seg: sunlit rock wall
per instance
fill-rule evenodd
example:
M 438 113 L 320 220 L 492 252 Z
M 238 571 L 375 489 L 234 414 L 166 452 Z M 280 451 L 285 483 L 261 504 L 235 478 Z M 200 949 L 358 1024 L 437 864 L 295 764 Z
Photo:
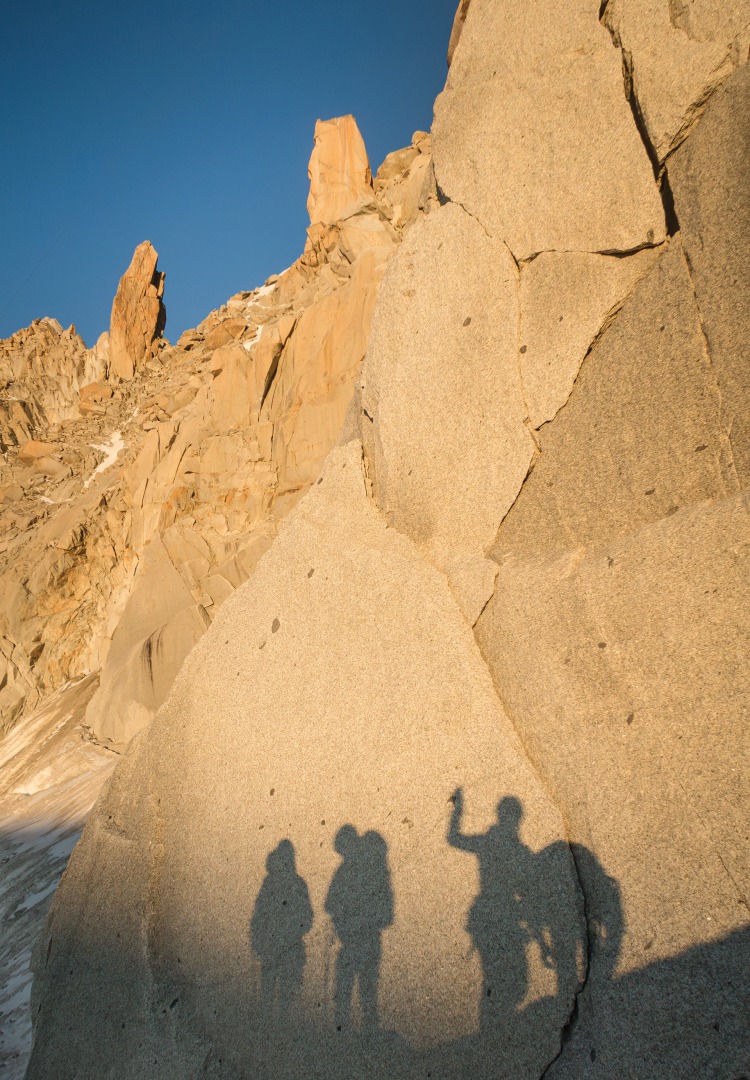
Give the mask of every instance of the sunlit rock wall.
M 471 0 L 458 16 L 447 85 L 435 106 L 433 192 L 385 273 L 359 388 L 337 447 L 246 583 L 225 604 L 182 668 L 167 702 L 117 771 L 74 853 L 37 952 L 36 1035 L 29 1076 L 528 1077 L 737 1077 L 748 1071 L 747 742 L 748 534 L 746 400 L 748 193 L 744 177 L 748 132 L 747 6 L 671 5 L 668 25 L 651 4 L 574 0 L 507 5 Z

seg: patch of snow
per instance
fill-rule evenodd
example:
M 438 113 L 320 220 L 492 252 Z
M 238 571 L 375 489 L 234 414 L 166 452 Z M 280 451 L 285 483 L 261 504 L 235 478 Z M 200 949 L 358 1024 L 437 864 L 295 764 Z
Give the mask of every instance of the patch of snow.
M 15 1009 L 28 1004 L 30 996 L 32 978 L 31 971 L 15 972 L 12 976 L 0 990 L 0 1001 L 3 1007 L 3 1014 L 7 1015 Z
M 113 432 L 108 442 L 103 444 L 90 444 L 91 448 L 100 451 L 106 455 L 103 461 L 99 464 L 83 486 L 84 491 L 88 488 L 98 474 L 106 470 L 116 461 L 119 454 L 125 447 L 125 443 L 119 430 Z
M 68 838 L 60 836 L 65 832 L 65 826 L 40 832 L 39 833 L 33 825 L 28 828 L 21 827 L 12 843 L 16 853 L 21 854 L 33 852 L 45 852 L 56 843 Z
M 54 500 L 46 496 L 42 495 L 39 497 L 39 501 L 46 504 L 51 505 L 55 505 Z
M 260 339 L 263 327 L 262 326 L 258 326 L 255 333 L 252 338 L 248 339 L 247 341 L 243 342 L 243 348 L 248 352 Z
M 37 892 L 28 893 L 22 902 L 15 910 L 14 914 L 29 910 L 50 896 L 56 890 L 58 883 L 57 877 L 45 887 Z
M 82 833 L 78 829 L 76 832 L 60 840 L 49 848 L 48 853 L 48 858 L 53 859 L 69 858 Z

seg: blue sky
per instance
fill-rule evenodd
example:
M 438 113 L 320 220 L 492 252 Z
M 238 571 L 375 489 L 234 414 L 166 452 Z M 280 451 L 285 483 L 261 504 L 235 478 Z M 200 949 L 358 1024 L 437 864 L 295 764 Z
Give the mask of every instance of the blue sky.
M 387 152 L 409 143 L 413 130 L 430 127 L 433 100 L 445 82 L 447 44 L 457 0 L 279 0 L 151 1 L 13 0 L 4 5 L 0 49 L 0 206 L 0 338 L 46 314 L 75 325 L 90 346 L 108 325 L 113 295 L 137 243 L 151 239 L 166 275 L 167 337 L 172 341 L 236 291 L 252 288 L 291 263 L 302 251 L 306 224 L 307 168 L 315 120 L 352 112 L 363 133 L 374 171 Z

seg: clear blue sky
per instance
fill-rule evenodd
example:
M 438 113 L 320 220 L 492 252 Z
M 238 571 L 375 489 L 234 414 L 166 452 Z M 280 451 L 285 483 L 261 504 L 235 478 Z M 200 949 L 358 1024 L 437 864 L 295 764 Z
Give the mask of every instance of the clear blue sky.
M 457 0 L 262 0 L 116 0 L 7 0 L 0 22 L 0 146 L 0 337 L 6 337 L 38 316 L 55 316 L 65 327 L 73 321 L 89 346 L 108 325 L 114 291 L 137 243 L 151 239 L 166 275 L 167 337 L 172 341 L 235 292 L 254 287 L 301 254 L 306 224 L 307 168 L 315 120 L 352 112 L 358 120 L 374 170 L 388 151 L 408 144 L 414 129 L 430 127 L 433 101 L 445 82 L 447 44 Z

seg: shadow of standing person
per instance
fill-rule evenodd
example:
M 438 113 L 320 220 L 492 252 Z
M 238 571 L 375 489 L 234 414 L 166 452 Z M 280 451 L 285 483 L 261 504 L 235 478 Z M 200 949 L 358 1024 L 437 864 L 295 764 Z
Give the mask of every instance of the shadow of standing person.
M 500 1027 L 509 1024 L 527 993 L 528 977 L 526 947 L 531 938 L 529 929 L 535 877 L 534 855 L 522 842 L 519 835 L 523 807 L 517 798 L 509 796 L 502 799 L 497 807 L 497 822 L 484 833 L 472 835 L 461 833 L 460 826 L 463 809 L 462 789 L 457 789 L 451 799 L 453 805 L 447 839 L 451 847 L 477 855 L 479 863 L 480 890 L 469 911 L 466 928 L 479 955 L 482 967 L 483 982 L 480 1006 L 480 1030 L 483 1035 L 497 1034 Z
M 594 854 L 582 844 L 556 841 L 538 853 L 536 934 L 543 951 L 545 965 L 555 970 L 557 976 L 558 992 L 575 993 L 584 974 L 580 967 L 590 967 L 590 977 L 606 981 L 612 978 L 618 959 L 624 928 L 624 918 L 619 885 L 604 869 Z M 579 909 L 574 911 L 556 901 L 555 891 L 567 865 L 572 867 L 578 881 Z
M 334 848 L 343 859 L 331 882 L 325 904 L 325 911 L 331 918 L 340 946 L 336 959 L 334 998 L 336 1026 L 342 1030 L 351 1029 L 354 986 L 358 983 L 363 1032 L 374 1033 L 378 1028 L 378 1006 L 377 1001 L 382 931 L 393 922 L 393 896 L 387 859 L 387 846 L 383 836 L 372 830 L 360 837 L 353 825 L 344 825 L 335 836 Z
M 303 939 L 312 926 L 313 914 L 306 882 L 296 873 L 294 846 L 285 838 L 268 854 L 266 862 L 267 873 L 257 897 L 250 925 L 251 946 L 262 962 L 260 986 L 261 1008 L 268 1022 L 287 1021 L 296 1014 L 301 992 L 306 953 Z

